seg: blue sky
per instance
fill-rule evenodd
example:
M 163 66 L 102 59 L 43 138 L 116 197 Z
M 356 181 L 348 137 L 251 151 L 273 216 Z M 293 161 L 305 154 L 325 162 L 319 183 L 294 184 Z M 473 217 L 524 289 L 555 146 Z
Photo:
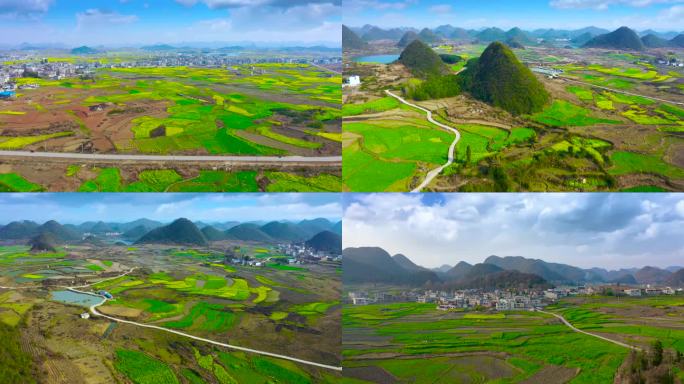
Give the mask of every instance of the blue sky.
M 531 257 L 588 268 L 593 267 L 618 268 L 652 266 L 666 267 L 675 265 L 684 267 L 684 194 L 632 194 L 606 193 L 586 194 L 582 193 L 526 194 L 344 194 L 343 247 L 380 246 L 391 254 L 402 253 L 418 264 L 428 267 L 435 267 L 445 264 L 454 265 L 462 260 L 477 264 L 490 255 Z
M 256 193 L 198 194 L 107 194 L 62 193 L 28 194 L 0 194 L 0 224 L 18 220 L 32 220 L 41 223 L 53 219 L 63 223 L 81 223 L 87 221 L 125 222 L 145 218 L 167 222 L 182 217 L 195 221 L 200 220 L 209 222 L 290 220 L 295 221 L 322 217 L 335 221 L 340 221 L 342 212 L 340 195 L 323 193 L 289 193 L 267 194 Z
M 591 25 L 608 29 L 614 29 L 626 25 L 639 30 L 652 29 L 663 31 L 671 30 L 684 31 L 684 0 L 475 0 L 344 0 L 344 12 L 343 21 L 346 25 L 357 26 L 368 24 L 384 27 L 434 27 L 445 24 L 450 24 L 468 29 L 495 26 L 507 29 L 517 26 L 526 29 L 548 28 L 563 29 L 581 28 Z
M 194 42 L 300 42 L 311 43 L 326 42 L 340 44 L 341 0 L 87 0 L 0 0 L 0 44 L 41 43 L 64 43 L 70 45 L 119 45 Z

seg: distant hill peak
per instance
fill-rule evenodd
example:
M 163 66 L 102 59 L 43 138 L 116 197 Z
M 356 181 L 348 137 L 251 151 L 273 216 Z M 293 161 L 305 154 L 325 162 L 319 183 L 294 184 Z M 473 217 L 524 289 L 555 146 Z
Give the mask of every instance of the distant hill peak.
M 419 39 L 415 39 L 402 52 L 398 61 L 417 76 L 426 77 L 442 74 L 446 72 L 446 67 L 441 58 L 433 49 Z
M 155 243 L 170 244 L 203 245 L 207 245 L 208 241 L 204 235 L 192 221 L 184 218 L 180 218 L 168 225 L 154 229 L 143 236 L 135 244 Z
M 583 45 L 583 47 L 590 48 L 596 48 L 617 49 L 628 50 L 643 51 L 645 47 L 642 41 L 639 37 L 636 32 L 627 27 L 623 26 L 612 32 L 600 35 L 593 38 Z

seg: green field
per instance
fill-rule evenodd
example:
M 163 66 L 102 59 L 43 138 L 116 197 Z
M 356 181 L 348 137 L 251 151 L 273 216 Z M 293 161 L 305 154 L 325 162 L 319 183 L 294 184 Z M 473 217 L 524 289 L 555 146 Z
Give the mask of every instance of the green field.
M 363 138 L 350 146 L 345 147 L 343 151 L 343 177 L 346 185 L 354 191 L 372 191 L 405 190 L 406 184 L 414 173 L 418 164 L 423 164 L 432 168 L 446 161 L 447 150 L 454 137 L 451 133 L 437 129 L 420 119 L 407 120 L 381 120 L 370 123 L 344 123 L 344 131 L 359 136 Z
M 345 104 L 342 108 L 342 116 L 352 116 L 366 114 L 383 112 L 397 108 L 401 105 L 398 100 L 390 96 L 386 96 L 386 97 L 369 102 L 358 104 Z
M 39 185 L 30 182 L 21 176 L 15 173 L 0 173 L 0 192 L 40 192 L 45 189 Z
M 616 124 L 620 122 L 618 121 L 591 116 L 593 115 L 589 110 L 562 100 L 555 100 L 552 105 L 548 107 L 543 111 L 531 116 L 532 120 L 546 125 L 562 127 L 575 126 L 587 126 L 599 124 Z
M 84 181 L 80 187 L 79 192 L 257 192 L 262 189 L 256 181 L 262 177 L 255 171 L 238 171 L 234 172 L 205 170 L 200 170 L 197 177 L 184 179 L 177 171 L 172 169 L 146 170 L 139 173 L 136 181 L 128 183 L 122 179 L 121 172 L 118 168 L 95 168 L 90 171 L 98 173 L 95 178 Z M 302 176 L 285 172 L 271 172 L 263 172 L 263 176 L 268 182 L 265 189 L 270 192 L 336 192 L 342 189 L 340 177 L 324 173 L 309 177 Z M 81 168 L 70 169 L 71 176 L 77 175 Z
M 117 370 L 121 372 L 129 378 L 134 384 L 150 384 L 167 383 L 171 384 L 179 382 L 171 369 L 165 364 L 143 353 L 130 350 L 119 349 L 116 353 L 117 358 L 114 364 Z
M 544 367 L 566 367 L 573 383 L 589 383 L 610 382 L 621 361 L 628 353 L 627 349 L 575 332 L 544 314 L 528 312 L 513 312 L 490 314 L 437 311 L 433 304 L 403 303 L 362 306 L 345 306 L 343 312 L 343 329 L 352 341 L 344 343 L 344 368 L 370 367 L 376 371 L 378 367 L 404 382 L 432 383 L 496 381 L 502 383 L 514 383 L 529 379 L 535 382 L 534 375 L 543 371 Z M 391 359 L 372 359 L 377 354 L 396 355 Z M 460 357 L 449 357 L 458 352 Z M 579 369 L 579 373 L 574 374 L 574 369 Z
M 635 173 L 649 173 L 658 174 L 674 178 L 684 178 L 684 169 L 675 166 L 665 162 L 657 156 L 640 154 L 631 152 L 618 151 L 611 154 L 611 159 L 614 166 L 609 169 L 610 174 L 619 175 Z

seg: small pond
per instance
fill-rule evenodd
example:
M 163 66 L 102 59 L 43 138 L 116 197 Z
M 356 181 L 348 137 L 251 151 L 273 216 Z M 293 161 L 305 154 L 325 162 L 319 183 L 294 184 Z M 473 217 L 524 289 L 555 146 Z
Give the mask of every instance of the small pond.
M 391 63 L 395 61 L 399 58 L 399 55 L 396 54 L 392 55 L 378 55 L 364 56 L 353 58 L 353 61 L 357 62 L 374 63 L 387 64 Z
M 89 307 L 96 304 L 99 304 L 103 299 L 102 297 L 85 294 L 80 293 L 67 290 L 57 291 L 52 292 L 52 299 L 56 301 L 62 302 L 67 304 L 71 304 L 80 305 L 85 307 Z

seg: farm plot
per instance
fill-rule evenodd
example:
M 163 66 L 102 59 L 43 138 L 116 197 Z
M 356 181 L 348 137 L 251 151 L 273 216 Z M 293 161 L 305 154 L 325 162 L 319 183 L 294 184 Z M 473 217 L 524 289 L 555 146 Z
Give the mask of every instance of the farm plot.
M 408 120 L 377 120 L 370 123 L 344 123 L 345 134 L 353 134 L 358 138 L 354 144 L 344 148 L 343 163 L 343 177 L 346 185 L 355 191 L 383 191 L 397 189 L 406 189 L 406 184 L 414 174 L 418 165 L 433 167 L 446 161 L 448 147 L 453 140 L 452 134 L 436 129 L 418 118 Z

